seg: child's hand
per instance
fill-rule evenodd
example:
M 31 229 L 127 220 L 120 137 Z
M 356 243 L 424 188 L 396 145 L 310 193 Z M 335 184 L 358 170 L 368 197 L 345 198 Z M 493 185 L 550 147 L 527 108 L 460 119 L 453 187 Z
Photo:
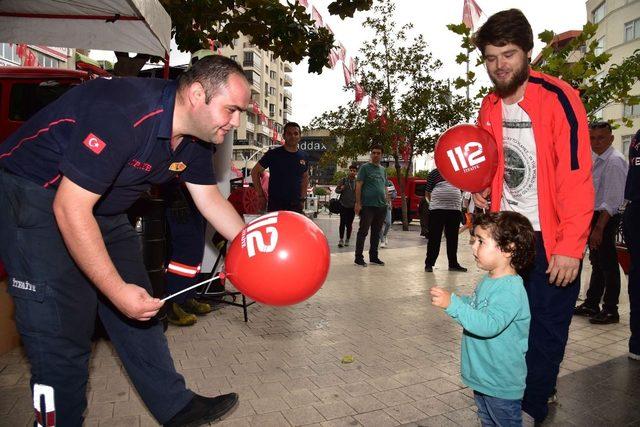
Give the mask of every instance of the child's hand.
M 433 287 L 430 290 L 432 306 L 433 305 L 446 309 L 450 305 L 451 299 L 451 293 L 439 287 Z

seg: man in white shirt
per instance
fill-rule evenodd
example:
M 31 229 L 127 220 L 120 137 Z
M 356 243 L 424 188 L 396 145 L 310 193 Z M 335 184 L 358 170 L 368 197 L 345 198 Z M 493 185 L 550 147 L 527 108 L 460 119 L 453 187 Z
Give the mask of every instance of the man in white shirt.
M 615 240 L 620 220 L 619 208 L 622 204 L 624 199 L 624 191 L 628 165 L 622 154 L 611 145 L 614 139 L 611 126 L 608 122 L 597 122 L 590 125 L 590 138 L 593 155 L 593 165 L 592 169 L 595 194 L 595 209 L 588 242 L 592 269 L 586 301 L 574 309 L 574 315 L 582 315 L 591 317 L 590 322 L 595 324 L 619 323 L 618 304 L 620 289 L 620 276 L 615 245 Z M 600 302 L 604 295 L 602 311 L 600 309 Z

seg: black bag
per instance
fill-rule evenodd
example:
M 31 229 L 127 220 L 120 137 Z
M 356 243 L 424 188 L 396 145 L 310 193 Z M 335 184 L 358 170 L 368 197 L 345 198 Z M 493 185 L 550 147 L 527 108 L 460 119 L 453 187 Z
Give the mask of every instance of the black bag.
M 338 214 L 340 213 L 342 209 L 342 205 L 341 204 L 337 198 L 331 198 L 329 202 L 329 210 L 331 213 Z

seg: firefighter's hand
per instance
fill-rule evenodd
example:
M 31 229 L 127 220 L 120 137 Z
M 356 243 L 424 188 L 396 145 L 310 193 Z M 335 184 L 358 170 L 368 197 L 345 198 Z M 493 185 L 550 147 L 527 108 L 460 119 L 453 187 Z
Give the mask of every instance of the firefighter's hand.
M 109 298 L 119 311 L 129 318 L 141 321 L 146 321 L 155 316 L 164 303 L 160 299 L 154 298 L 143 288 L 134 284 L 124 283 L 115 290 Z

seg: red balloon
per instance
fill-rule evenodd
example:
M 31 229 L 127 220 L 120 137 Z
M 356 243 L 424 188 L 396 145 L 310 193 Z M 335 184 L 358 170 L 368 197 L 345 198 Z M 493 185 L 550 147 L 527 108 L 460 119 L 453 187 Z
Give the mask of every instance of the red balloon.
M 330 262 L 330 252 L 326 237 L 319 227 L 306 217 L 298 213 L 286 211 L 278 211 L 266 214 L 250 222 L 236 237 L 228 248 L 225 264 L 225 275 L 241 293 L 254 300 L 269 305 L 280 306 L 296 304 L 307 299 L 318 291 L 326 279 Z
M 437 142 L 434 155 L 436 166 L 444 179 L 461 190 L 472 192 L 479 192 L 490 186 L 497 169 L 498 157 L 496 145 L 492 136 L 486 131 L 478 126 L 467 124 L 461 124 L 450 128 L 441 135 Z

